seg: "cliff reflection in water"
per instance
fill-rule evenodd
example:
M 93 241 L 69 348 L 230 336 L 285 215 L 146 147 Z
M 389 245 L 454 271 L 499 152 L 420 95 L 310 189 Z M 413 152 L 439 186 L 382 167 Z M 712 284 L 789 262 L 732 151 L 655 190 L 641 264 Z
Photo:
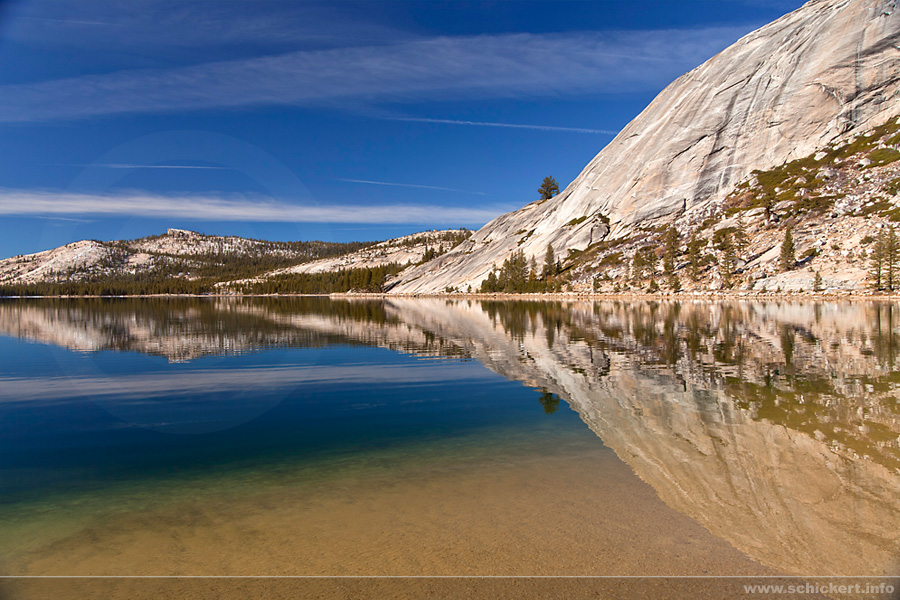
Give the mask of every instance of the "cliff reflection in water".
M 286 299 L 0 301 L 0 332 L 81 351 L 128 350 L 165 356 L 174 361 L 257 350 L 268 347 L 311 347 L 337 343 L 375 345 L 422 356 L 475 358 L 495 372 L 545 391 L 542 400 L 550 413 L 557 395 L 578 411 L 584 422 L 669 504 L 761 562 L 798 575 L 895 575 L 900 553 L 900 438 L 898 309 L 887 303 L 816 303 L 484 302 L 434 299 L 338 300 L 300 298 Z

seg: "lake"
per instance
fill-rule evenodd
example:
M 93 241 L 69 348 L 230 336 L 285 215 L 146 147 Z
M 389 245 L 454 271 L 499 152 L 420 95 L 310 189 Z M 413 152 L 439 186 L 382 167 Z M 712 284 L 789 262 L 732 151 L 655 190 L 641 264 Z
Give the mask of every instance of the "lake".
M 0 598 L 77 597 L 239 597 L 286 594 L 298 597 L 719 597 L 749 593 L 746 584 L 815 585 L 807 597 L 892 597 L 900 562 L 900 309 L 890 302 L 558 302 L 397 298 L 356 300 L 307 298 L 0 300 L 0 570 Z

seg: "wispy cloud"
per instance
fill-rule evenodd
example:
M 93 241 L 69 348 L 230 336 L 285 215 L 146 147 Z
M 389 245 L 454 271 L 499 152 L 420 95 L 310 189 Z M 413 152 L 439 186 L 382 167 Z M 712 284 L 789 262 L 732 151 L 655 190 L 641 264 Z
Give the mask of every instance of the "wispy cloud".
M 125 216 L 160 218 L 176 218 L 209 221 L 340 223 L 399 224 L 443 224 L 482 225 L 514 207 L 502 206 L 480 208 L 409 204 L 363 205 L 299 205 L 264 197 L 191 195 L 165 195 L 136 191 L 102 195 L 64 192 L 17 190 L 0 190 L 0 215 L 41 216 L 58 215 Z
M 74 218 L 54 216 L 34 216 L 34 218 L 49 220 L 54 221 L 66 222 L 87 223 L 91 223 L 95 221 L 88 219 Z
M 517 124 L 497 122 L 487 122 L 460 120 L 425 118 L 399 117 L 393 118 L 386 118 L 386 120 L 409 122 L 441 124 L 468 126 L 490 127 L 535 130 L 544 131 L 610 135 L 617 135 L 619 131 L 595 129 L 523 124 Z
M 707 29 L 568 34 L 519 34 L 443 37 L 384 45 L 295 52 L 167 69 L 145 69 L 24 84 L 0 86 L 0 121 L 14 122 L 88 117 L 98 115 L 270 105 L 332 105 L 336 100 L 368 106 L 387 103 L 412 103 L 432 99 L 564 96 L 594 93 L 658 89 L 736 40 L 750 28 L 711 28 Z
M 313 40 L 318 44 L 332 40 L 342 45 L 402 39 L 409 36 L 378 24 L 361 20 L 352 8 L 307 2 L 285 2 L 267 3 L 265 10 L 260 10 L 256 2 L 174 2 L 170 0 L 91 1 L 73 2 L 69 0 L 42 0 L 41 2 L 23 3 L 11 17 L 19 25 L 9 32 L 12 37 L 34 43 L 101 47 L 111 52 L 163 47 L 207 47 L 248 42 L 265 45 L 303 44 Z M 84 25 L 105 27 L 91 27 L 89 38 L 84 36 Z
M 41 17 L 18 16 L 14 16 L 11 18 L 29 21 L 34 21 L 50 23 L 55 23 L 71 25 L 109 26 L 111 23 L 99 21 L 91 21 L 72 19 L 60 19 Z
M 91 168 L 125 169 L 129 170 L 134 169 L 176 169 L 199 170 L 227 170 L 229 167 L 196 165 L 163 165 L 155 164 L 151 165 L 141 164 L 99 163 L 91 164 L 66 164 L 58 166 L 65 166 Z
M 388 182 L 364 180 L 352 179 L 337 179 L 337 181 L 371 185 L 395 187 L 421 189 L 438 190 L 477 195 L 485 195 L 485 192 L 480 192 L 461 190 L 453 188 L 416 184 L 402 183 Z

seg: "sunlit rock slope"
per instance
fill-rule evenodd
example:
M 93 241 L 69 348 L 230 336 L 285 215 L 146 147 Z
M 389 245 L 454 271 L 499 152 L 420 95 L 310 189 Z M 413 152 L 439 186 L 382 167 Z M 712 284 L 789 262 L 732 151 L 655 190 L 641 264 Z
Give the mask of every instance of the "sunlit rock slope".
M 683 213 L 710 210 L 755 169 L 767 169 L 807 155 L 833 142 L 873 128 L 900 114 L 897 89 L 900 84 L 900 14 L 893 0 L 813 0 L 799 9 L 745 37 L 704 64 L 673 82 L 585 168 L 564 191 L 551 200 L 532 203 L 489 223 L 464 244 L 439 259 L 404 273 L 392 293 L 429 293 L 476 288 L 489 272 L 519 248 L 540 261 L 549 243 L 564 257 L 571 251 L 582 251 L 601 241 L 628 237 L 641 225 L 674 218 Z

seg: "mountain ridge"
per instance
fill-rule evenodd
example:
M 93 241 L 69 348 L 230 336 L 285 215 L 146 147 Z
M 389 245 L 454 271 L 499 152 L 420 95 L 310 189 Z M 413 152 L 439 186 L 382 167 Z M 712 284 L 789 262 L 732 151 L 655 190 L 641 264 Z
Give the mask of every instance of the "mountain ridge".
M 279 242 L 230 236 L 208 235 L 188 230 L 169 228 L 166 233 L 137 239 L 112 241 L 82 240 L 49 250 L 0 260 L 0 295 L 141 295 L 163 293 L 193 294 L 238 293 L 256 283 L 290 278 L 317 281 L 315 275 L 356 272 L 367 274 L 366 280 L 371 287 L 363 291 L 380 291 L 384 277 L 448 251 L 471 233 L 465 229 L 420 232 L 381 242 L 349 242 L 345 243 L 312 241 Z M 349 287 L 322 291 L 354 291 Z

